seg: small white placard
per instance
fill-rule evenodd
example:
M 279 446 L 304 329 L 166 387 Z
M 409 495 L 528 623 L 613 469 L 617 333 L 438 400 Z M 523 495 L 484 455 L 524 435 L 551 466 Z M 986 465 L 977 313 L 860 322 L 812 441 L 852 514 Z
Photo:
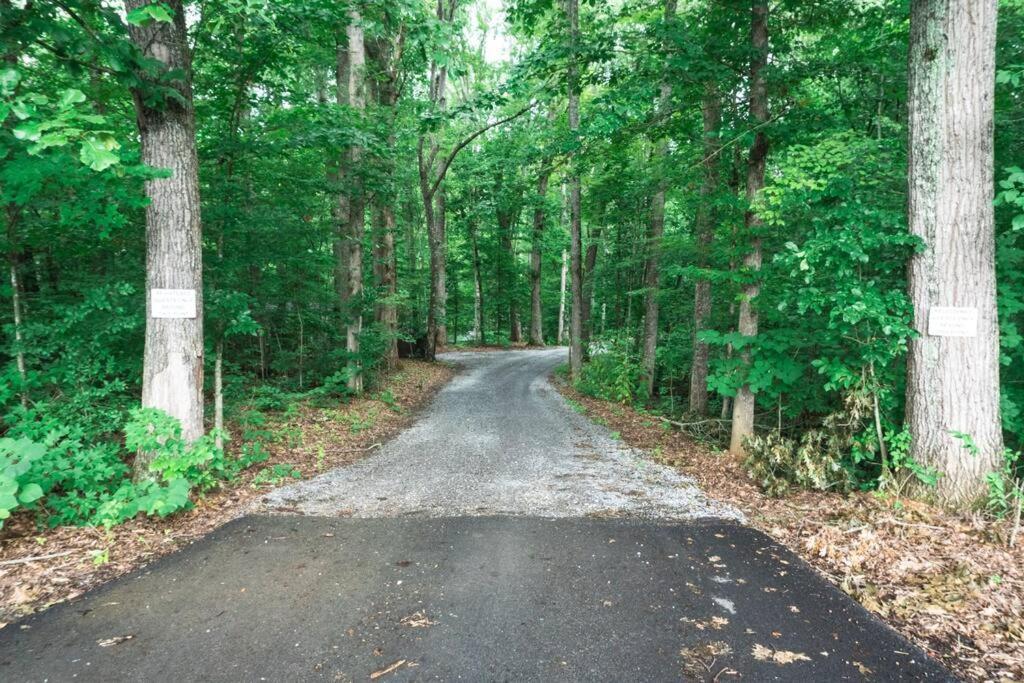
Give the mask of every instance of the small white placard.
M 930 308 L 928 324 L 928 332 L 929 336 L 950 337 L 977 337 L 978 310 L 973 307 L 935 307 Z
M 170 319 L 191 319 L 197 317 L 196 289 L 151 289 L 150 314 L 151 318 Z

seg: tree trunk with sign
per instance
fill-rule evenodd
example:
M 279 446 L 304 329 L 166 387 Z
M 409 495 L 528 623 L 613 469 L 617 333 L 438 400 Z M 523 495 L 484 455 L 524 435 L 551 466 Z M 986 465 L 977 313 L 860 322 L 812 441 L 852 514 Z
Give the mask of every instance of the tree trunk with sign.
M 146 210 L 147 263 L 146 268 L 147 312 L 143 372 L 142 405 L 162 410 L 181 421 L 183 440 L 191 443 L 204 433 L 203 412 L 204 348 L 203 335 L 201 220 L 190 59 L 182 0 L 171 0 L 168 4 L 174 18 L 169 22 L 152 20 L 128 27 L 131 40 L 146 57 L 160 64 L 162 73 L 177 72 L 181 77 L 161 82 L 161 86 L 173 88 L 178 96 L 156 100 L 145 93 L 148 83 L 133 91 L 142 151 L 141 161 L 148 166 L 169 171 L 165 177 L 153 178 L 144 183 L 149 203 Z M 187 317 L 187 304 L 166 316 L 159 303 L 168 289 L 185 291 L 176 296 L 194 300 L 194 315 Z M 152 453 L 139 453 L 134 465 L 136 480 L 148 478 Z M 150 4 L 149 0 L 126 0 L 125 7 L 128 12 Z
M 909 272 L 909 292 L 914 308 L 914 327 L 921 335 L 910 343 L 907 379 L 907 419 L 912 435 L 911 455 L 918 463 L 936 468 L 941 475 L 934 493 L 943 503 L 965 506 L 986 494 L 986 474 L 998 469 L 1003 447 L 1000 414 L 999 373 L 999 336 L 996 305 L 994 216 L 992 202 L 993 170 L 993 113 L 997 0 L 915 0 L 912 4 L 909 73 L 910 158 L 909 169 L 909 220 L 911 233 L 920 237 L 926 247 L 912 257 Z

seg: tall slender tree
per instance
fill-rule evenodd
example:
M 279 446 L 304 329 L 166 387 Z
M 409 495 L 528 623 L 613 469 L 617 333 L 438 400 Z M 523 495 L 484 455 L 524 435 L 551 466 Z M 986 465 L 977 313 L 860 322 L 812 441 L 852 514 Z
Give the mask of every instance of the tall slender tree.
M 768 5 L 762 0 L 754 0 L 752 6 L 749 111 L 751 124 L 757 129 L 748 155 L 746 193 L 748 207 L 744 218 L 745 236 L 749 241 L 748 250 L 743 262 L 747 282 L 743 287 L 739 305 L 737 332 L 752 341 L 758 332 L 758 312 L 755 300 L 760 292 L 759 272 L 762 260 L 760 229 L 763 223 L 752 206 L 764 185 L 768 142 L 764 126 L 769 120 L 767 94 L 764 71 L 768 57 Z M 745 382 L 738 391 L 733 403 L 730 448 L 732 454 L 739 456 L 744 453 L 744 441 L 754 433 L 756 398 L 749 384 Z M 749 343 L 742 351 L 743 364 L 749 369 L 751 362 Z
M 446 310 L 447 288 L 447 268 L 446 215 L 444 179 L 448 167 L 446 163 L 436 170 L 441 145 L 435 131 L 426 136 L 421 135 L 418 148 L 420 189 L 427 226 L 430 261 L 430 288 L 427 315 L 427 358 L 433 360 L 438 348 L 443 348 L 447 343 Z M 448 63 L 433 59 L 430 69 L 429 97 L 436 111 L 443 112 L 447 109 Z M 458 2 L 454 0 L 436 0 L 436 17 L 439 22 L 449 24 L 453 21 Z
M 914 326 L 920 335 L 911 340 L 907 376 L 907 418 L 912 436 L 911 456 L 942 472 L 935 494 L 951 505 L 971 503 L 985 492 L 985 475 L 998 467 L 1003 445 L 1000 416 L 999 365 L 999 332 L 997 323 L 994 218 L 991 197 L 993 177 L 993 116 L 997 0 L 915 0 L 912 4 L 909 64 L 909 118 L 910 126 L 909 215 L 910 232 L 923 240 L 925 248 L 912 256 L 909 271 L 909 292 L 914 308 Z M 940 325 L 942 316 L 951 314 L 963 324 L 952 337 Z
M 395 204 L 396 200 L 395 173 L 396 136 L 395 127 L 400 89 L 400 66 L 405 48 L 406 30 L 403 23 L 395 28 L 397 36 L 383 35 L 366 42 L 367 59 L 374 65 L 372 82 L 376 102 L 389 129 L 382 158 L 378 160 L 382 166 L 383 186 L 374 195 L 375 230 L 374 241 L 374 261 L 375 275 L 381 298 L 376 307 L 375 318 L 382 328 L 386 338 L 385 342 L 384 365 L 393 370 L 398 364 L 398 309 L 396 304 L 398 263 L 395 247 L 395 235 L 397 227 Z
M 339 188 L 335 245 L 335 285 L 338 291 L 346 339 L 346 350 L 348 354 L 348 388 L 357 393 L 362 391 L 363 375 L 359 360 L 360 338 L 362 331 L 363 257 L 363 240 L 365 225 L 365 203 L 360 168 L 364 150 L 356 143 L 347 147 L 339 164 L 338 176 L 341 183 Z M 365 66 L 366 56 L 362 18 L 357 8 L 348 11 L 348 23 L 339 34 L 337 43 L 336 84 L 338 104 L 361 113 L 365 108 Z
M 668 182 L 665 166 L 668 158 L 669 142 L 668 136 L 663 133 L 654 142 L 652 165 L 657 175 L 655 189 L 651 199 L 647 238 L 647 257 L 645 267 L 645 303 L 643 353 L 642 360 L 646 377 L 646 388 L 648 397 L 654 396 L 659 316 L 660 265 L 659 260 L 665 220 L 665 204 Z M 657 113 L 662 117 L 666 116 L 671 104 L 672 88 L 666 65 L 660 86 Z M 675 18 L 677 0 L 665 0 L 663 19 L 666 31 Z M 664 42 L 667 48 L 667 37 Z
M 721 104 L 717 86 L 712 82 L 706 85 L 702 103 L 703 132 L 704 146 L 702 164 L 702 182 L 695 224 L 699 268 L 706 269 L 709 265 L 708 261 L 717 215 L 715 208 L 715 195 L 718 190 L 721 145 L 718 134 L 721 122 Z M 709 353 L 709 345 L 700 338 L 700 333 L 707 328 L 712 306 L 711 282 L 706 276 L 700 275 L 695 284 L 694 297 L 693 356 L 690 377 L 689 410 L 695 414 L 702 415 L 708 412 L 708 390 L 707 386 Z
M 542 263 L 542 246 L 546 220 L 546 198 L 551 170 L 550 164 L 544 163 L 538 174 L 536 204 L 534 209 L 532 243 L 530 267 L 531 289 L 531 312 L 529 341 L 532 346 L 544 346 L 543 323 L 543 310 L 541 293 Z
M 569 160 L 570 168 L 567 183 L 569 189 L 571 297 L 570 328 L 570 350 L 569 355 L 571 379 L 578 379 L 582 370 L 583 354 L 583 283 L 581 221 L 581 183 L 578 169 L 574 166 L 576 154 L 572 153 Z M 567 114 L 569 131 L 574 138 L 578 138 L 580 123 L 579 100 L 580 92 L 578 58 L 579 44 L 579 0 L 564 0 L 565 13 L 569 31 L 569 52 L 567 72 Z

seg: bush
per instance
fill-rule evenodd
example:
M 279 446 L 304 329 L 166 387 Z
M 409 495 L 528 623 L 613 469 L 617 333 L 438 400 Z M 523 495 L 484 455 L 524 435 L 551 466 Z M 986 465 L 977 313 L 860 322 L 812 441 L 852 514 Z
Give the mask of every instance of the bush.
M 156 409 L 140 408 L 130 412 L 125 429 L 125 448 L 114 442 L 87 443 L 81 433 L 39 422 L 19 425 L 20 436 L 0 439 L 0 526 L 14 511 L 35 510 L 42 522 L 51 527 L 63 524 L 112 526 L 140 514 L 165 516 L 190 506 L 193 489 L 204 491 L 238 475 L 241 470 L 265 458 L 265 454 L 251 453 L 240 459 L 227 459 L 222 449 L 215 447 L 217 434 L 211 432 L 189 446 L 182 441 L 180 423 L 174 418 Z M 141 451 L 154 453 L 151 468 L 156 477 L 149 481 L 135 482 L 130 479 L 131 470 L 126 462 L 128 454 Z
M 639 358 L 631 352 L 627 342 L 616 340 L 604 340 L 595 344 L 598 349 L 583 367 L 575 386 L 580 392 L 593 397 L 627 404 L 646 394 L 645 374 Z

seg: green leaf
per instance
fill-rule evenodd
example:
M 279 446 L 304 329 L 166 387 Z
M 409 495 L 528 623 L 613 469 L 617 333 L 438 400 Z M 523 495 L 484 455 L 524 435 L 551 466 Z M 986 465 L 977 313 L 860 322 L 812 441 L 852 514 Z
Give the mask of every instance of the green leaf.
M 37 141 L 41 135 L 41 123 L 30 122 L 32 123 L 24 123 L 14 128 L 13 133 L 15 137 L 20 140 Z
M 86 101 L 86 97 L 84 93 L 77 89 L 68 89 L 63 93 L 59 102 L 59 106 L 63 108 L 69 107 L 75 104 L 81 103 Z
M 37 483 L 30 483 L 23 487 L 18 494 L 18 499 L 21 504 L 27 504 L 39 499 L 43 496 L 43 490 Z
M 120 146 L 112 136 L 105 136 L 101 137 L 91 136 L 81 142 L 80 161 L 96 171 L 102 171 L 118 163 L 120 159 L 118 155 L 113 152 Z
M 166 5 L 162 4 L 154 4 L 141 7 L 131 11 L 126 16 L 126 21 L 131 24 L 137 26 L 143 26 L 151 21 L 168 22 L 172 22 L 172 17 L 170 12 Z
M 0 513 L 6 512 L 17 508 L 19 504 L 17 498 L 10 494 L 5 493 L 0 495 Z M 3 518 L 7 516 L 0 514 L 0 518 Z

